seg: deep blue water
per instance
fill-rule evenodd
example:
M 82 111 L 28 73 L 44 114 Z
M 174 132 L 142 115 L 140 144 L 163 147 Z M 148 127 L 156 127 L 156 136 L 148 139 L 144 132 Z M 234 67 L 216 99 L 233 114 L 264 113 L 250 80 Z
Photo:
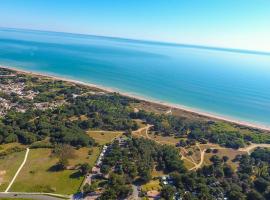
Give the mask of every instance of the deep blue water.
M 182 105 L 222 116 L 226 116 L 236 119 L 270 126 L 270 55 L 257 53 L 249 53 L 238 51 L 221 50 L 139 41 L 62 33 L 5 29 L 0 29 L 0 65 L 7 65 L 26 70 L 51 74 L 100 85 L 161 101 Z

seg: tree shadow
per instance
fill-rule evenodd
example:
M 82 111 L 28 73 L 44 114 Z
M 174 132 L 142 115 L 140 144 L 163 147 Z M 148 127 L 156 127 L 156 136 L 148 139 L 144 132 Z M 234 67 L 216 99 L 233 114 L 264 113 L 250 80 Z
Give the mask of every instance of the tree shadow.
M 73 179 L 77 179 L 81 177 L 82 176 L 84 175 L 79 171 L 75 171 L 77 172 L 72 173 L 69 177 Z
M 54 165 L 48 168 L 47 171 L 51 172 L 55 172 L 62 171 L 58 168 L 60 167 L 56 164 L 57 165 Z

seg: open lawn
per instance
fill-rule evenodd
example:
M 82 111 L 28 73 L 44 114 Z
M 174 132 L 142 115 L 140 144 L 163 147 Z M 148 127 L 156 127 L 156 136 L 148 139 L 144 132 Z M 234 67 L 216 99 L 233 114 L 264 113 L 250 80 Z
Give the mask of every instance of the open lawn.
M 12 179 L 23 160 L 24 159 L 25 151 L 21 151 L 23 152 L 16 152 L 4 157 L 0 159 L 0 191 L 3 192 L 7 187 L 9 183 Z
M 112 131 L 95 131 L 90 130 L 86 132 L 90 137 L 94 138 L 97 143 L 101 145 L 105 145 L 104 144 L 112 142 L 115 138 L 120 137 L 123 133 L 124 132 Z
M 142 191 L 147 192 L 147 191 L 156 190 L 158 191 L 161 190 L 162 187 L 160 185 L 160 181 L 158 180 L 152 180 L 146 184 L 141 186 Z
M 73 159 L 69 160 L 70 165 L 75 165 L 73 166 L 83 163 L 87 163 L 91 166 L 93 166 L 94 165 L 96 161 L 98 156 L 99 156 L 100 152 L 101 151 L 99 147 L 95 147 L 91 148 L 84 147 L 77 150 L 76 149 L 75 156 L 77 156 Z M 92 149 L 92 151 L 91 155 L 88 155 L 88 154 L 91 149 Z
M 84 178 L 77 170 L 71 170 L 55 171 L 51 168 L 58 162 L 57 158 L 51 156 L 51 149 L 31 149 L 26 163 L 12 186 L 10 191 L 23 192 L 49 192 L 61 194 L 72 194 L 76 192 L 80 186 Z M 77 157 L 72 160 L 70 160 L 70 164 L 74 165 L 88 161 L 88 149 L 82 148 L 76 152 Z M 98 154 L 98 150 L 97 148 L 93 150 L 92 156 L 90 156 L 89 163 L 92 164 L 94 163 Z

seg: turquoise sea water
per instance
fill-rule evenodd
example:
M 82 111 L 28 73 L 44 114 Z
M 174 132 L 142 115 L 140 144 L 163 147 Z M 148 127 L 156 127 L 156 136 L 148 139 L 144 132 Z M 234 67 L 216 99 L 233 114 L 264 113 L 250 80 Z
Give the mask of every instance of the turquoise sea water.
M 219 115 L 268 126 L 270 125 L 270 54 L 249 53 L 238 51 L 221 50 L 178 45 L 167 44 L 111 38 L 60 33 L 6 29 L 0 29 L 0 65 L 7 65 L 26 70 L 51 74 L 100 85 L 111 88 L 116 88 L 121 91 L 146 97 L 160 101 L 178 104 Z

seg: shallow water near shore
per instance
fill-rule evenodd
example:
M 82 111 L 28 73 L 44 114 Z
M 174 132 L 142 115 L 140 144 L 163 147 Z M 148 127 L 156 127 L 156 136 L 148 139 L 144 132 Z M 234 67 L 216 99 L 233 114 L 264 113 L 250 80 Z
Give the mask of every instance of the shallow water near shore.
M 252 123 L 270 126 L 270 56 L 257 53 L 234 52 L 211 49 L 137 41 L 62 33 L 58 33 L 9 29 L 0 29 L 0 65 L 12 66 L 23 70 L 49 74 L 100 85 L 111 88 L 116 88 L 121 91 L 168 103 L 177 104 L 214 114 Z

